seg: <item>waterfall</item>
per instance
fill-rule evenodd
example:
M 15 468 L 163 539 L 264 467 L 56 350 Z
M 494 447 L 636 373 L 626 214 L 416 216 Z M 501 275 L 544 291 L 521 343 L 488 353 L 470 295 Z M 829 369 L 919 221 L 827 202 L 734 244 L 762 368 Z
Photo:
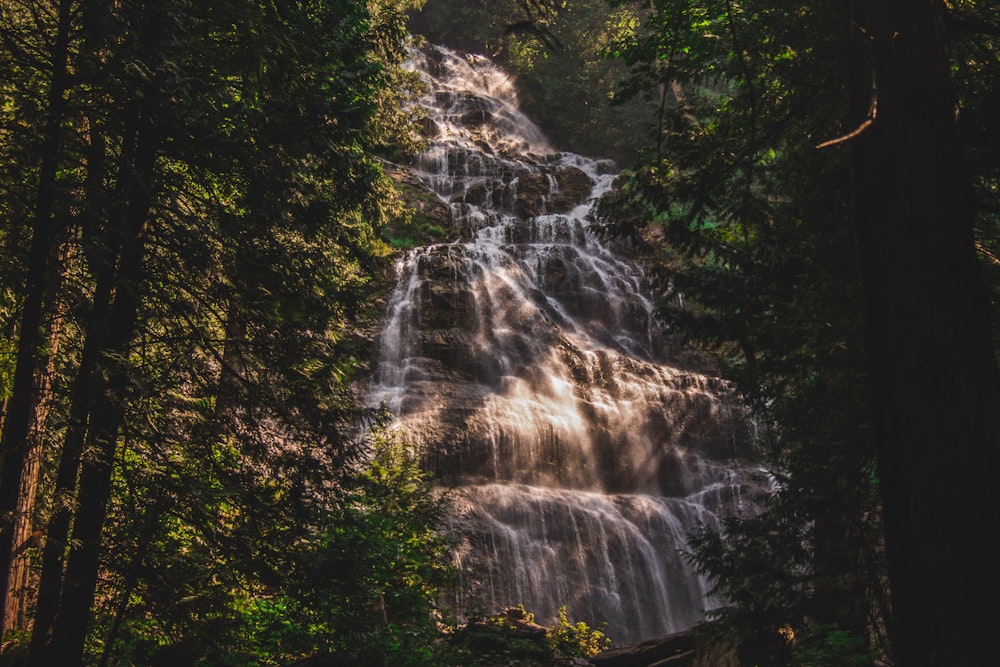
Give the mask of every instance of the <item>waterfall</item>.
M 412 250 L 397 263 L 397 282 L 383 327 L 371 402 L 388 406 L 409 439 L 420 445 L 423 461 L 449 489 L 454 508 L 448 527 L 455 537 L 454 557 L 462 578 L 454 604 L 459 612 L 479 607 L 488 612 L 519 602 L 547 623 L 564 603 L 571 619 L 608 623 L 607 632 L 619 645 L 688 628 L 702 619 L 708 605 L 707 586 L 686 559 L 688 533 L 732 513 L 752 510 L 752 493 L 767 484 L 762 471 L 737 462 L 749 439 L 746 422 L 729 385 L 667 346 L 653 316 L 653 305 L 641 267 L 588 232 L 594 201 L 612 186 L 616 165 L 553 149 L 537 126 L 520 112 L 511 79 L 485 58 L 432 47 L 414 53 L 411 63 L 428 85 L 422 101 L 430 144 L 413 165 L 414 176 L 449 209 L 454 241 Z

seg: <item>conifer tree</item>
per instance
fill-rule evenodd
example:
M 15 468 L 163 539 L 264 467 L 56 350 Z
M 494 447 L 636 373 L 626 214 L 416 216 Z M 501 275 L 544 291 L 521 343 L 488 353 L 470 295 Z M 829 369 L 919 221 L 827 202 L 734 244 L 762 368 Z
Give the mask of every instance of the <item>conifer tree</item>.
M 49 397 L 55 414 L 42 427 L 48 444 L 39 494 L 41 564 L 28 664 L 109 664 L 124 652 L 136 660 L 214 661 L 227 653 L 265 662 L 325 652 L 364 654 L 341 626 L 370 610 L 345 603 L 326 618 L 317 618 L 326 604 L 360 584 L 367 595 L 400 595 L 426 615 L 437 564 L 422 560 L 439 548 L 432 532 L 436 501 L 407 495 L 417 473 L 404 465 L 369 483 L 357 433 L 362 413 L 349 384 L 366 340 L 357 323 L 367 317 L 368 286 L 384 267 L 377 226 L 399 209 L 376 154 L 386 146 L 412 143 L 400 100 L 406 2 L 218 3 L 214 2 L 47 2 L 39 13 L 24 3 L 8 3 L 2 56 L 19 74 L 5 81 L 0 153 L 16 156 L 26 136 L 25 171 L 4 170 L 3 241 L 12 250 L 18 239 L 46 247 L 45 263 L 34 261 L 39 252 L 12 254 L 3 271 L 3 294 L 26 294 L 24 306 L 1 312 L 20 350 L 5 416 L 1 494 L 8 520 L 14 512 L 29 419 Z M 357 542 L 333 536 L 349 508 L 373 502 L 386 493 L 386 517 L 396 511 L 400 525 L 369 528 L 384 541 Z M 68 316 L 55 384 L 50 388 L 34 382 L 45 365 L 45 341 L 37 337 L 61 303 Z M 369 563 L 372 574 L 356 582 L 298 571 L 322 554 Z M 289 635 L 272 645 L 259 623 L 280 618 Z M 392 540 L 410 540 L 410 554 L 381 567 L 382 550 L 402 548 Z M 59 240 L 66 240 L 67 261 L 52 261 Z M 26 100 L 40 100 L 31 118 Z M 22 172 L 38 182 L 15 182 Z M 0 535 L 12 540 L 9 520 Z M 32 209 L 17 198 L 41 202 Z
M 977 582 L 996 589 L 985 559 L 995 558 L 1000 547 L 988 507 L 997 505 L 992 484 L 976 472 L 992 468 L 998 454 L 996 370 L 981 275 L 973 247 L 973 201 L 955 114 L 955 95 L 974 108 L 984 103 L 960 91 L 983 77 L 970 71 L 954 88 L 953 68 L 992 63 L 990 40 L 981 40 L 977 58 L 949 61 L 945 24 L 968 24 L 972 3 L 815 3 L 788 9 L 770 4 L 694 3 L 657 1 L 645 31 L 624 39 L 616 51 L 633 69 L 625 90 L 661 92 L 654 146 L 606 209 L 611 234 L 653 222 L 669 245 L 654 244 L 668 297 L 667 314 L 720 352 L 727 371 L 774 425 L 771 461 L 780 475 L 779 491 L 759 517 L 731 522 L 727 540 L 703 536 L 698 559 L 733 604 L 722 616 L 738 631 L 745 659 L 778 662 L 825 644 L 824 632 L 853 634 L 856 658 L 866 659 L 868 642 L 888 626 L 891 647 L 901 664 L 976 664 L 985 660 L 985 638 L 996 614 L 978 614 L 968 597 Z M 882 511 L 893 609 L 882 602 Z M 981 158 L 973 181 L 989 193 L 992 167 Z

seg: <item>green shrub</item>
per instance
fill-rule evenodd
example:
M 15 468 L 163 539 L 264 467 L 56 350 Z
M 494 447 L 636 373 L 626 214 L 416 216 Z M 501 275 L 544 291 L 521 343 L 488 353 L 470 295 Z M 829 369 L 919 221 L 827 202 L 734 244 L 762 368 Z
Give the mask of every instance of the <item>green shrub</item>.
M 834 625 L 818 625 L 806 633 L 804 637 L 798 640 L 792 653 L 792 664 L 801 667 L 871 667 L 879 655 L 869 647 L 865 639 Z
M 605 624 L 601 624 L 601 629 L 592 629 L 584 622 L 571 623 L 568 618 L 566 606 L 564 604 L 559 610 L 559 614 L 556 626 L 550 630 L 547 636 L 552 648 L 565 655 L 583 657 L 593 657 L 610 647 L 612 641 L 602 632 Z

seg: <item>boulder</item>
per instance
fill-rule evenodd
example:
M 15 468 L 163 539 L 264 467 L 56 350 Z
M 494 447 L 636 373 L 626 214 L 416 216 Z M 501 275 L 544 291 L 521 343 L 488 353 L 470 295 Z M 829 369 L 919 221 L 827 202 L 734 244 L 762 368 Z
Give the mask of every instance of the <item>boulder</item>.
M 439 127 L 436 121 L 427 116 L 424 116 L 417 121 L 418 128 L 423 137 L 432 139 L 438 137 L 440 133 Z
M 550 205 L 553 212 L 566 212 L 585 202 L 589 196 L 594 184 L 588 175 L 579 168 L 570 166 L 561 168 L 555 172 L 555 177 L 559 190 L 558 194 L 554 196 Z
M 588 175 L 579 168 L 569 166 L 560 168 L 552 172 L 529 172 L 519 176 L 515 212 L 521 216 L 528 217 L 549 213 L 565 213 L 586 201 L 593 187 L 593 183 Z M 553 178 L 556 185 L 554 190 L 551 185 Z

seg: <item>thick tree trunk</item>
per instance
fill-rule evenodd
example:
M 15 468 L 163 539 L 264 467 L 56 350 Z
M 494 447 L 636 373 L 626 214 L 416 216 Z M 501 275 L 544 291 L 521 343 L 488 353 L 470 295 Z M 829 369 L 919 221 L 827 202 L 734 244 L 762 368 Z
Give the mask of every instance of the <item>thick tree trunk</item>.
M 30 550 L 38 544 L 38 537 L 33 529 L 33 513 L 43 442 L 42 433 L 38 430 L 32 429 L 29 448 L 25 461 L 24 470 L 19 491 L 19 498 L 12 538 L 12 552 L 10 558 L 10 569 L 4 594 L 3 625 L 3 634 L 27 629 L 28 609 L 31 598 Z M 36 423 L 45 421 L 43 414 L 39 414 Z
M 57 223 L 53 215 L 61 142 L 61 127 L 67 111 L 65 95 L 68 84 L 68 65 L 73 1 L 61 0 L 58 6 L 57 26 L 52 53 L 52 74 L 47 100 L 47 114 L 44 131 L 31 243 L 28 261 L 25 300 L 20 323 L 17 355 L 12 394 L 8 403 L 0 446 L 0 578 L 0 594 L 5 594 L 8 589 L 15 526 L 23 473 L 30 448 L 29 433 L 37 397 L 35 379 L 43 365 L 39 359 L 39 350 L 43 342 L 42 323 L 45 293 L 50 276 L 50 260 L 57 233 Z M 6 600 L 0 606 L 0 615 L 6 608 Z M 0 627 L 7 627 L 7 622 L 0 618 Z
M 102 226 L 96 219 L 105 195 L 100 177 L 87 192 L 88 206 L 94 205 L 84 232 L 93 238 L 91 263 L 97 274 L 92 312 L 85 333 L 85 343 L 72 398 L 71 414 L 58 470 L 55 511 L 47 537 L 28 664 L 33 665 L 81 665 L 100 565 L 101 535 L 110 497 L 114 456 L 125 415 L 129 379 L 128 354 L 138 320 L 146 231 L 154 189 L 154 168 L 161 134 L 155 119 L 158 101 L 154 79 L 145 80 L 135 98 L 125 102 L 127 111 L 118 164 L 117 187 L 111 199 L 111 216 Z M 162 26 L 156 25 L 156 3 L 141 3 L 136 7 L 138 32 L 147 40 L 139 42 L 145 64 L 155 73 L 159 44 L 154 38 Z M 95 131 L 95 171 L 103 174 L 103 142 Z M 100 18 L 89 12 L 83 19 L 92 23 L 92 32 L 99 28 Z
M 851 86 L 858 119 L 868 110 L 874 73 L 877 107 L 873 123 L 854 140 L 856 219 L 862 261 L 878 464 L 893 603 L 892 639 L 898 665 L 986 665 L 996 660 L 993 633 L 1000 622 L 1000 578 L 995 571 L 1000 558 L 1000 487 L 995 478 L 1000 462 L 1000 383 L 991 345 L 984 287 L 973 244 L 969 190 L 956 135 L 956 112 L 950 89 L 941 4 L 931 0 L 854 0 L 856 38 Z
M 74 665 L 81 663 L 82 651 L 98 576 L 101 548 L 101 535 L 110 496 L 114 457 L 120 429 L 123 422 L 129 374 L 119 357 L 111 370 L 109 380 L 99 397 L 91 416 L 86 449 L 90 454 L 82 460 L 74 524 L 59 610 L 53 630 L 51 647 L 54 664 Z M 133 292 L 138 282 L 129 280 L 119 286 L 111 318 L 112 350 L 123 355 L 127 354 L 128 344 L 135 330 L 138 300 Z M 137 254 L 136 269 L 141 264 L 142 245 L 130 251 Z
M 870 602 L 862 561 L 866 548 L 862 538 L 862 510 L 858 488 L 851 488 L 858 478 L 835 468 L 829 472 L 829 478 L 820 481 L 817 491 L 824 500 L 822 511 L 817 512 L 813 524 L 815 584 L 814 596 L 817 602 L 815 611 L 817 623 L 834 624 L 860 638 L 866 637 Z

